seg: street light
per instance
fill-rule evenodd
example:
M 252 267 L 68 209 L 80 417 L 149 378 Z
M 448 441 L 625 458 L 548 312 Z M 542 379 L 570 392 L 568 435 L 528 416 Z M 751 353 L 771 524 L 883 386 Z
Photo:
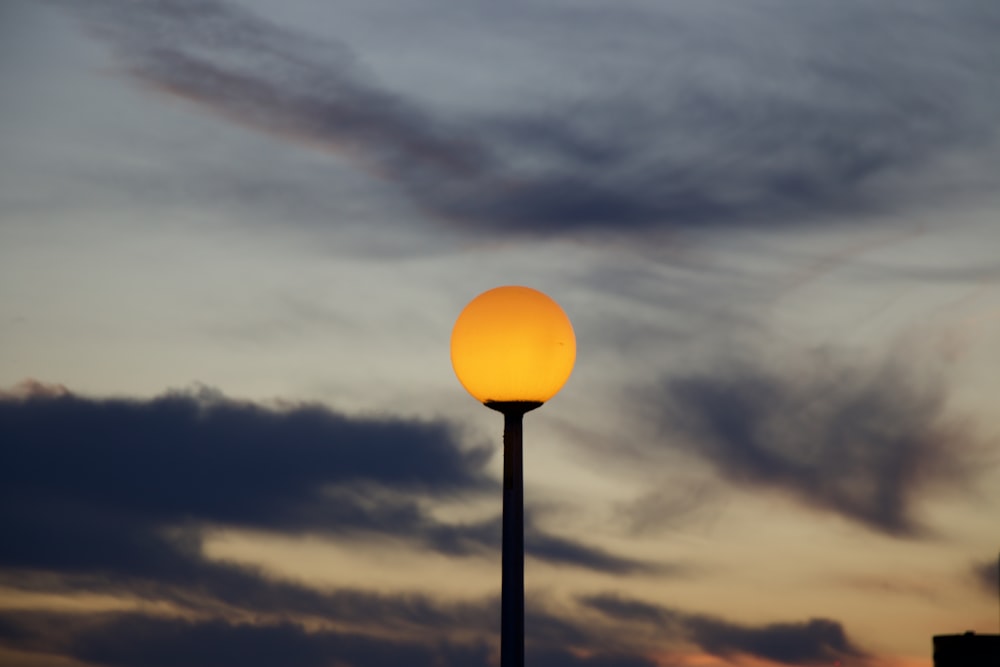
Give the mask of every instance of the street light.
M 456 320 L 451 339 L 451 360 L 458 379 L 470 394 L 488 407 L 504 414 L 504 446 L 501 624 L 501 667 L 524 667 L 523 496 L 522 422 L 524 413 L 539 407 L 558 392 L 572 372 L 576 354 L 575 336 L 569 319 L 556 302 L 537 290 L 519 286 L 506 286 L 488 290 L 469 303 Z

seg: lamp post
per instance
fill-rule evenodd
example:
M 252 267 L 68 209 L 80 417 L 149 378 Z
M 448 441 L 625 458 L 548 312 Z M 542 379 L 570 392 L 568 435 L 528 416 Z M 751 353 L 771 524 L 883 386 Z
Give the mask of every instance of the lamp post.
M 451 338 L 451 360 L 458 379 L 471 395 L 488 407 L 504 414 L 503 450 L 504 454 L 503 490 L 501 625 L 501 667 L 524 667 L 524 590 L 522 422 L 524 413 L 539 407 L 558 392 L 572 372 L 576 354 L 575 336 L 569 319 L 556 302 L 537 290 L 519 286 L 506 286 L 488 290 L 469 303 L 456 321 Z

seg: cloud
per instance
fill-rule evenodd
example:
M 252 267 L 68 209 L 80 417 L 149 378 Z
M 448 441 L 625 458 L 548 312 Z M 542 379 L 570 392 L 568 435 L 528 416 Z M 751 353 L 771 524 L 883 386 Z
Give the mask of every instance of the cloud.
M 173 393 L 149 400 L 93 399 L 27 386 L 0 399 L 0 522 L 5 538 L 0 546 L 0 573 L 8 586 L 55 592 L 87 591 L 168 600 L 189 608 L 208 609 L 220 605 L 262 613 L 294 613 L 363 622 L 365 610 L 376 609 L 386 624 L 411 622 L 410 616 L 441 620 L 434 604 L 387 600 L 342 592 L 331 596 L 298 584 L 271 580 L 253 568 L 208 560 L 201 549 L 205 528 L 231 526 L 291 533 L 392 535 L 431 546 L 431 533 L 442 527 L 418 508 L 416 498 L 449 498 L 495 490 L 496 484 L 484 472 L 488 451 L 462 448 L 448 424 L 390 418 L 349 418 L 313 404 L 271 408 L 228 400 L 214 392 Z
M 710 616 L 688 613 L 612 594 L 600 594 L 581 598 L 581 603 L 613 619 L 630 624 L 646 624 L 677 638 L 683 638 L 694 643 L 710 654 L 725 657 L 745 655 L 790 665 L 810 665 L 829 664 L 838 659 L 848 658 L 863 659 L 867 655 L 850 640 L 840 623 L 827 619 L 811 619 L 805 622 L 775 623 L 758 626 L 746 626 L 732 623 Z
M 594 547 L 581 544 L 577 541 L 543 532 L 526 520 L 525 539 L 525 549 L 527 553 L 537 558 L 557 563 L 573 564 L 597 571 L 613 574 L 665 574 L 677 567 L 646 562 L 622 557 Z
M 552 564 L 578 566 L 594 571 L 620 575 L 637 574 L 666 574 L 676 568 L 666 564 L 651 563 L 614 554 L 595 546 L 552 534 L 540 528 L 534 518 L 535 512 L 527 508 L 524 517 L 524 546 L 526 555 Z M 488 552 L 497 554 L 501 547 L 502 524 L 499 517 L 476 523 L 434 526 L 428 529 L 426 538 L 429 545 L 441 553 L 459 555 Z
M 975 563 L 972 567 L 972 573 L 974 578 L 977 583 L 986 594 L 992 597 L 1000 595 L 1000 557 L 993 559 Z
M 159 591 L 157 595 L 205 597 L 240 607 L 330 614 L 331 601 L 308 589 L 265 580 L 254 570 L 207 560 L 201 551 L 205 529 L 232 527 L 288 534 L 335 535 L 342 539 L 401 539 L 442 554 L 484 556 L 500 550 L 500 522 L 494 518 L 464 524 L 434 520 L 425 504 L 498 492 L 498 485 L 486 472 L 490 449 L 464 447 L 449 424 L 389 417 L 345 417 L 319 405 L 299 404 L 269 407 L 230 400 L 214 391 L 176 392 L 148 400 L 84 398 L 65 390 L 29 383 L 0 397 L 0 500 L 0 523 L 6 538 L 0 546 L 0 566 L 9 570 L 41 570 L 59 576 L 40 579 L 49 587 L 101 587 Z M 653 565 L 608 553 L 602 549 L 552 535 L 536 526 L 527 512 L 526 546 L 528 555 L 550 563 L 619 574 L 656 571 Z M 16 576 L 13 585 L 28 585 Z
M 291 667 L 336 664 L 359 667 L 406 664 L 451 667 L 495 664 L 495 642 L 468 636 L 460 617 L 457 624 L 429 624 L 408 635 L 394 633 L 374 616 L 364 632 L 326 625 L 309 627 L 294 621 L 257 618 L 251 622 L 216 618 L 185 618 L 130 612 L 113 612 L 84 614 L 44 611 L 4 610 L 0 612 L 0 645 L 9 649 L 69 657 L 104 667 L 156 667 L 160 665 L 271 665 L 277 661 Z M 659 638 L 666 645 L 694 643 L 710 654 L 730 658 L 745 655 L 787 664 L 810 665 L 845 658 L 864 660 L 866 655 L 852 644 L 837 622 L 822 620 L 748 627 L 606 594 L 580 599 L 584 607 L 600 612 L 605 622 L 587 622 L 550 612 L 529 599 L 527 662 L 552 667 L 648 667 L 664 664 L 694 664 L 661 649 L 655 661 L 622 635 L 620 625 L 644 622 L 664 632 Z M 639 617 L 627 610 L 640 606 L 648 608 L 648 617 Z M 497 600 L 488 600 L 476 609 L 497 608 Z M 456 629 L 463 638 L 449 638 Z
M 988 84 L 997 76 L 997 42 L 980 28 L 979 5 L 971 2 L 943 11 L 927 5 L 926 12 L 884 16 L 885 9 L 839 5 L 835 8 L 785 7 L 774 21 L 763 20 L 773 8 L 727 22 L 725 12 L 715 20 L 680 5 L 663 14 L 622 11 L 620 23 L 631 27 L 661 25 L 677 39 L 676 49 L 665 54 L 663 40 L 624 40 L 623 71 L 613 66 L 601 86 L 590 82 L 584 102 L 549 95 L 551 109 L 499 108 L 488 117 L 446 118 L 414 100 L 386 90 L 359 66 L 345 45 L 297 33 L 220 0 L 160 0 L 144 3 L 102 0 L 77 9 L 135 79 L 242 124 L 352 156 L 393 183 L 432 216 L 461 222 L 464 229 L 557 235 L 588 230 L 628 231 L 741 224 L 800 225 L 842 214 L 859 216 L 897 206 L 924 191 L 907 184 L 920 180 L 938 157 L 995 146 L 992 119 L 1000 108 L 1000 99 Z M 564 18 L 556 12 L 532 17 L 551 26 Z M 549 45 L 557 53 L 564 35 L 556 28 Z M 652 72 L 645 64 L 663 60 L 674 64 Z M 600 70 L 610 66 L 599 59 L 586 64 Z M 842 34 L 851 34 L 850 48 L 843 46 Z M 585 17 L 575 30 L 589 30 Z
M 607 616 L 617 620 L 632 623 L 642 623 L 663 626 L 672 622 L 678 617 L 676 613 L 664 607 L 635 599 L 626 598 L 613 594 L 600 594 L 598 595 L 585 596 L 580 599 L 582 604 L 598 611 Z
M 190 520 L 287 531 L 348 528 L 382 511 L 395 521 L 402 520 L 373 498 L 373 507 L 365 507 L 359 495 L 362 490 L 390 489 L 441 497 L 496 488 L 483 469 L 490 456 L 488 448 L 464 449 L 450 426 L 443 423 L 410 421 L 389 417 L 347 418 L 318 405 L 303 404 L 276 409 L 224 399 L 204 392 L 167 394 L 148 401 L 36 395 L 19 400 L 0 400 L 7 466 L 0 473 L 7 494 L 45 497 L 49 507 L 59 504 L 116 508 L 125 514 L 160 522 Z M 324 495 L 329 484 L 359 491 L 355 496 L 329 499 Z M 406 513 L 390 498 L 389 510 Z
M 693 480 L 686 477 L 672 481 L 668 488 L 661 488 L 645 493 L 630 501 L 619 503 L 615 507 L 615 515 L 629 533 L 636 536 L 654 535 L 698 521 L 710 522 L 719 514 L 721 490 L 711 482 L 706 480 Z
M 776 623 L 754 628 L 744 627 L 710 618 L 695 618 L 688 619 L 688 626 L 694 641 L 706 651 L 716 655 L 747 654 L 790 665 L 824 665 L 835 659 L 844 657 L 859 658 L 865 655 L 851 643 L 840 623 L 826 619 L 811 619 L 805 622 L 791 623 Z
M 497 600 L 450 601 L 423 594 L 345 588 L 321 590 L 299 582 L 273 578 L 255 567 L 207 558 L 202 544 L 207 529 L 232 526 L 283 533 L 334 534 L 342 540 L 360 536 L 400 538 L 446 555 L 493 555 L 499 551 L 500 524 L 495 518 L 463 525 L 433 520 L 423 504 L 497 491 L 497 484 L 484 473 L 488 451 L 463 447 L 448 424 L 389 417 L 348 417 L 314 404 L 263 405 L 234 401 L 211 389 L 171 393 L 148 400 L 85 398 L 59 386 L 28 382 L 0 398 L 0 585 L 24 591 L 57 594 L 89 594 L 153 601 L 184 614 L 184 618 L 157 618 L 134 614 L 109 615 L 99 620 L 69 615 L 63 623 L 72 637 L 55 637 L 50 623 L 18 624 L 13 616 L 0 618 L 0 637 L 5 644 L 58 652 L 104 665 L 160 664 L 149 655 L 173 656 L 174 664 L 199 664 L 183 657 L 215 645 L 220 660 L 253 665 L 256 658 L 244 660 L 241 646 L 257 646 L 256 656 L 284 649 L 303 666 L 336 654 L 348 664 L 466 664 L 484 652 L 474 646 L 425 645 L 428 637 L 491 636 L 497 626 Z M 554 565 L 570 565 L 613 574 L 660 572 L 658 568 L 545 532 L 527 513 L 527 554 Z M 534 602 L 528 606 L 537 641 L 560 656 L 565 643 L 588 643 L 590 632 Z M 334 624 L 339 633 L 305 632 L 298 622 Z M 377 650 L 372 628 L 396 638 Z
M 867 595 L 880 596 L 903 596 L 915 598 L 920 598 L 919 602 L 935 605 L 940 604 L 940 591 L 923 576 L 919 575 L 893 574 L 880 573 L 868 575 L 863 574 L 834 576 L 832 580 L 839 589 L 852 588 Z
M 308 630 L 296 623 L 233 623 L 220 620 L 194 620 L 150 616 L 136 613 L 112 613 L 83 616 L 48 612 L 0 612 L 0 643 L 10 648 L 31 651 L 46 647 L 49 653 L 73 658 L 104 667 L 165 667 L 175 665 L 215 667 L 222 665 L 258 666 L 321 667 L 334 664 L 356 667 L 383 667 L 405 665 L 420 667 L 485 667 L 494 664 L 491 645 L 481 640 L 450 641 L 444 640 L 422 641 L 361 634 L 328 629 Z M 653 667 L 658 663 L 634 653 L 615 653 L 591 649 L 585 657 L 567 648 L 549 647 L 527 647 L 527 663 L 554 667 Z
M 368 633 L 375 626 L 385 633 L 407 636 L 418 630 L 424 632 L 489 634 L 496 626 L 491 601 L 446 601 L 422 594 L 402 592 L 379 592 L 357 588 L 319 589 L 292 581 L 274 579 L 253 568 L 224 562 L 210 562 L 196 554 L 185 557 L 171 550 L 172 545 L 166 544 L 160 555 L 160 562 L 154 567 L 148 561 L 136 561 L 132 567 L 116 568 L 106 564 L 103 569 L 90 571 L 42 570 L 44 564 L 28 570 L 0 569 L 0 583 L 9 588 L 25 591 L 69 595 L 86 593 L 158 602 L 186 612 L 229 619 L 250 617 L 275 622 L 291 619 L 317 620 Z
M 327 630 L 308 631 L 300 625 L 292 623 L 231 623 L 221 620 L 192 620 L 127 613 L 105 614 L 86 619 L 67 614 L 18 614 L 15 618 L 8 613 L 4 621 L 18 629 L 9 645 L 16 648 L 39 646 L 58 647 L 60 654 L 103 667 L 165 667 L 175 665 L 188 665 L 192 667 L 217 667 L 221 665 L 311 667 L 341 664 L 353 667 L 386 667 L 406 664 L 419 667 L 488 666 L 489 646 L 482 642 L 451 643 L 446 641 L 422 642 Z
M 230 3 L 214 0 L 158 0 L 138 6 L 116 0 L 100 0 L 75 8 L 99 37 L 107 42 L 128 73 L 150 88 L 186 99 L 241 124 L 357 157 L 375 171 L 411 184 L 425 179 L 452 178 L 481 171 L 485 158 L 476 142 L 460 139 L 463 133 L 429 116 L 413 104 L 374 85 L 349 50 L 341 44 L 289 31 Z
M 453 619 L 424 619 L 406 635 L 373 614 L 366 625 L 353 629 L 312 623 L 310 629 L 297 621 L 257 618 L 251 622 L 218 618 L 187 618 L 131 612 L 80 614 L 46 611 L 0 610 L 0 645 L 9 649 L 70 657 L 104 667 L 152 667 L 163 665 L 303 665 L 341 664 L 357 667 L 406 664 L 451 667 L 495 664 L 497 614 L 489 613 L 489 630 L 471 624 L 468 620 L 499 608 L 499 600 L 491 599 L 466 608 Z M 610 650 L 602 647 L 600 635 L 576 621 L 553 615 L 530 601 L 526 618 L 530 641 L 526 649 L 528 663 L 558 667 L 653 667 L 656 663 L 633 648 Z
M 878 367 L 862 367 L 835 356 L 816 353 L 797 366 L 793 361 L 778 371 L 758 362 L 731 362 L 712 372 L 666 378 L 649 396 L 646 404 L 665 433 L 665 443 L 708 461 L 725 480 L 738 485 L 782 491 L 813 508 L 835 513 L 875 530 L 895 536 L 914 536 L 924 530 L 916 514 L 921 495 L 933 490 L 960 489 L 974 478 L 976 443 L 961 424 L 947 415 L 944 391 L 937 378 L 923 377 L 890 361 Z

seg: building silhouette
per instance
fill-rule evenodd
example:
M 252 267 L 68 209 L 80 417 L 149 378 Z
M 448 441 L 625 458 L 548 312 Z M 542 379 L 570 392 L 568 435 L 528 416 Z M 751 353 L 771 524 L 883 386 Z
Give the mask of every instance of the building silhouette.
M 933 637 L 933 651 L 934 667 L 1000 667 L 1000 634 L 976 634 L 972 632 L 967 632 L 963 634 L 949 635 L 938 635 Z

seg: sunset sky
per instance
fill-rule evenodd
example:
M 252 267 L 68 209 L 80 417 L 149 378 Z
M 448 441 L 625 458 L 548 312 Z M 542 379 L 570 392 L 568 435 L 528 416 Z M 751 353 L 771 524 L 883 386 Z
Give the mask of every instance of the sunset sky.
M 0 665 L 24 667 L 487 667 L 499 657 L 501 416 L 476 403 L 453 376 L 447 344 L 455 318 L 473 297 L 497 285 L 529 285 L 555 298 L 573 322 L 578 348 L 574 373 L 557 397 L 525 418 L 527 653 L 530 667 L 930 666 L 932 634 L 998 631 L 997 568 L 1000 526 L 1000 5 L 994 0 L 539 0 L 0 0 Z

